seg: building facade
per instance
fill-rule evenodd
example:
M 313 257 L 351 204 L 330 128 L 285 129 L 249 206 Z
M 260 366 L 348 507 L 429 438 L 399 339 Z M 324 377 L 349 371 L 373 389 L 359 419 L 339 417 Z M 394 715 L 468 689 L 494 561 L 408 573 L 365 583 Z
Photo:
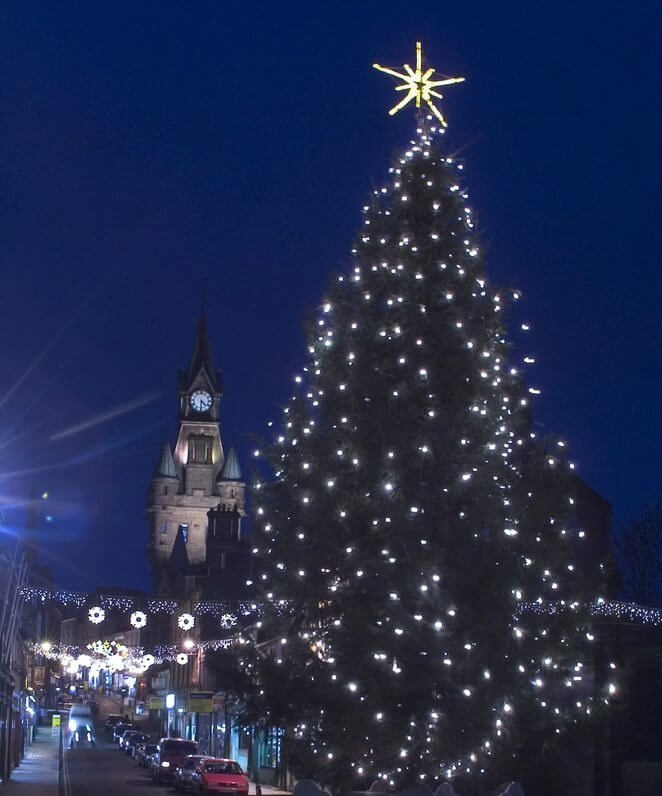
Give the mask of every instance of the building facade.
M 145 674 L 150 721 L 162 734 L 196 740 L 202 754 L 231 755 L 263 782 L 275 782 L 279 771 L 281 731 L 243 727 L 238 718 L 238 707 L 223 672 L 214 664 L 215 653 L 204 645 L 230 636 L 238 629 L 223 623 L 223 617 L 211 614 L 196 618 L 195 626 L 183 632 L 176 619 L 183 612 L 194 612 L 198 601 L 228 601 L 228 605 L 252 600 L 251 559 L 245 524 L 245 489 L 236 449 L 224 447 L 221 421 L 222 377 L 213 362 L 204 315 L 200 319 L 189 368 L 178 373 L 178 430 L 174 449 L 164 443 L 150 485 L 148 504 L 149 545 L 157 596 L 177 601 L 177 612 L 156 617 L 150 622 L 153 639 L 187 655 L 186 663 L 166 661 Z
M 242 479 L 236 450 L 232 447 L 226 454 L 222 439 L 220 419 L 221 415 L 222 383 L 221 372 L 214 367 L 204 314 L 201 314 L 189 368 L 178 373 L 178 431 L 174 451 L 167 442 L 163 445 L 151 483 L 148 502 L 149 547 L 157 588 L 164 570 L 174 567 L 179 575 L 188 567 L 201 569 L 213 563 L 210 559 L 210 523 L 209 512 L 233 514 L 237 542 L 241 537 L 241 521 L 245 514 L 245 485 Z M 186 560 L 183 564 L 181 546 L 183 541 Z M 173 553 L 179 560 L 173 562 Z

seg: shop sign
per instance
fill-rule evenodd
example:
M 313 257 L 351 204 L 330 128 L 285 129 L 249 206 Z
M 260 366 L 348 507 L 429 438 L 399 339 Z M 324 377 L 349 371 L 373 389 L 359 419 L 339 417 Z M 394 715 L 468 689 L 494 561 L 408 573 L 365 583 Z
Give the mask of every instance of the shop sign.
M 149 710 L 161 710 L 165 708 L 164 702 L 164 698 L 160 696 L 149 696 Z
M 44 686 L 45 682 L 45 666 L 41 665 L 33 666 L 33 686 Z
M 225 696 L 224 692 L 218 692 L 213 695 L 212 702 L 212 706 L 213 712 L 223 712 L 225 708 Z
M 189 713 L 211 713 L 213 709 L 213 692 L 198 692 L 190 691 L 188 695 L 188 707 L 187 709 Z

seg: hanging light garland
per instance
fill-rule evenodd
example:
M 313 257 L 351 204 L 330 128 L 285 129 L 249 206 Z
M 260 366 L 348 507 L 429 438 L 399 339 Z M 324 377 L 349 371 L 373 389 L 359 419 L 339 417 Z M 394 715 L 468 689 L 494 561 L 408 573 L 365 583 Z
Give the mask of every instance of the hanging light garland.
M 131 616 L 140 615 L 145 617 L 146 622 L 150 614 L 173 614 L 177 611 L 178 601 L 170 599 L 150 598 L 145 601 L 129 595 L 110 595 L 85 593 L 54 589 L 49 589 L 26 586 L 20 589 L 21 595 L 26 602 L 57 603 L 61 605 L 81 608 L 87 603 L 93 602 L 94 606 L 109 611 L 132 612 Z M 239 618 L 258 617 L 262 614 L 263 608 L 262 604 L 254 601 L 243 600 L 239 601 L 198 601 L 193 604 L 192 616 L 209 615 L 223 617 L 232 616 L 238 622 Z M 145 606 L 138 610 L 138 605 Z

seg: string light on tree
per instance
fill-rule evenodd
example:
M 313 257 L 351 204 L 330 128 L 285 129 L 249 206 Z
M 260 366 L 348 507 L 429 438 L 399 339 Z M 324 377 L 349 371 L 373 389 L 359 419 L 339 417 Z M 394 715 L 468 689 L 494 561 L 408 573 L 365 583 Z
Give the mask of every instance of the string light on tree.
M 505 325 L 512 292 L 493 289 L 485 276 L 480 242 L 464 185 L 463 165 L 445 152 L 439 87 L 461 82 L 461 78 L 436 79 L 417 44 L 416 68 L 376 68 L 402 81 L 395 89 L 405 93 L 390 114 L 410 104 L 427 113 L 410 145 L 395 157 L 387 179 L 375 188 L 365 207 L 350 271 L 331 281 L 309 331 L 306 360 L 266 455 L 273 476 L 254 490 L 257 527 L 255 581 L 262 589 L 264 627 L 273 628 L 270 660 L 245 654 L 245 673 L 255 677 L 256 707 L 267 717 L 272 707 L 291 702 L 295 716 L 294 755 L 304 773 L 341 792 L 354 790 L 358 772 L 398 785 L 423 775 L 431 782 L 464 773 L 480 774 L 497 786 L 531 745 L 540 745 L 591 711 L 591 699 L 580 693 L 583 669 L 593 657 L 590 607 L 600 593 L 600 574 L 579 563 L 583 530 L 576 531 L 573 476 L 563 446 L 538 441 L 532 429 L 528 384 L 508 360 L 510 342 Z

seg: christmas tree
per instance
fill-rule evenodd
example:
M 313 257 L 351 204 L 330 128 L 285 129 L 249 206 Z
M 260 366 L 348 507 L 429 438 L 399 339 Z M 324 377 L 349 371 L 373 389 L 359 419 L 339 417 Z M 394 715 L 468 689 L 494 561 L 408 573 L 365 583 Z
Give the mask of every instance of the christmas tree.
M 509 363 L 509 345 L 504 318 L 517 293 L 492 289 L 484 273 L 480 246 L 463 179 L 463 165 L 448 155 L 443 140 L 445 123 L 433 101 L 435 85 L 418 61 L 407 99 L 429 107 L 409 148 L 395 157 L 385 185 L 375 190 L 365 208 L 350 270 L 333 280 L 309 332 L 309 358 L 284 413 L 280 434 L 265 452 L 275 476 L 256 488 L 256 573 L 266 604 L 263 628 L 273 653 L 262 665 L 260 700 L 273 721 L 294 723 L 288 762 L 297 776 L 309 776 L 338 790 L 365 787 L 378 775 L 397 785 L 413 781 L 437 782 L 465 773 L 496 780 L 522 768 L 521 750 L 553 737 L 593 710 L 588 681 L 592 635 L 585 616 L 586 599 L 598 596 L 576 560 L 585 533 L 573 523 L 573 478 L 561 443 L 538 441 L 532 431 L 529 391 L 518 368 Z

